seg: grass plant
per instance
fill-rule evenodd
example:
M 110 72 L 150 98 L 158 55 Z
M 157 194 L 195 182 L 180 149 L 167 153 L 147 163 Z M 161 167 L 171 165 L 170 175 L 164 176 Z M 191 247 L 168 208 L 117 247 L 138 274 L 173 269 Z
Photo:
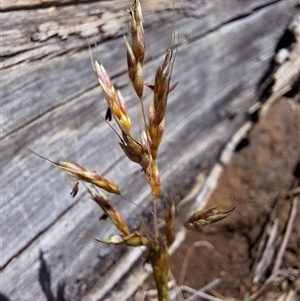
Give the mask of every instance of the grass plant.
M 110 78 L 103 65 L 92 59 L 93 68 L 108 106 L 105 118 L 109 125 L 113 118 L 119 130 L 114 130 L 119 139 L 119 145 L 128 159 L 140 165 L 144 176 L 151 190 L 152 206 L 148 211 L 152 216 L 152 222 L 142 231 L 131 231 L 118 211 L 102 191 L 119 195 L 124 198 L 116 184 L 98 174 L 94 171 L 89 170 L 76 163 L 69 161 L 54 162 L 38 154 L 29 148 L 27 150 L 44 159 L 72 177 L 74 182 L 74 187 L 70 194 L 75 197 L 79 188 L 79 182 L 89 183 L 90 187 L 85 187 L 93 199 L 100 207 L 120 233 L 105 240 L 94 239 L 104 244 L 121 245 L 136 247 L 145 246 L 147 250 L 146 259 L 151 265 L 156 286 L 158 299 L 162 301 L 166 301 L 168 296 L 169 248 L 175 240 L 175 221 L 176 211 L 175 202 L 170 202 L 164 210 L 164 228 L 158 228 L 158 204 L 161 193 L 161 183 L 157 161 L 166 123 L 165 119 L 169 94 L 176 88 L 177 83 L 171 85 L 171 77 L 177 50 L 171 46 L 166 52 L 162 65 L 158 67 L 154 76 L 154 84 L 148 84 L 144 82 L 143 73 L 146 45 L 145 45 L 142 10 L 140 2 L 135 0 L 128 11 L 130 16 L 130 27 L 131 41 L 124 37 L 127 58 L 128 74 L 141 108 L 143 119 L 143 130 L 139 138 L 133 136 L 131 121 L 124 98 L 119 90 L 115 90 Z M 199 211 L 191 215 L 183 225 L 188 229 L 196 230 L 211 223 L 217 222 L 231 214 L 234 209 L 227 211 L 218 207 Z M 143 101 L 144 88 L 152 89 L 153 95 L 152 100 L 146 111 Z

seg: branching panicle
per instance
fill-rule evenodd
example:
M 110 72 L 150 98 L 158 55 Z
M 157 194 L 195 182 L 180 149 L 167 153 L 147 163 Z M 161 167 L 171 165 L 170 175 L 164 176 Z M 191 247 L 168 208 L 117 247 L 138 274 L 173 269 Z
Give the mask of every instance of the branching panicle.
M 140 103 L 144 121 L 140 141 L 132 136 L 131 122 L 125 101 L 120 91 L 116 91 L 106 70 L 99 62 L 92 59 L 92 65 L 108 106 L 104 121 L 107 122 L 119 139 L 119 145 L 128 158 L 141 166 L 152 193 L 152 202 L 153 228 L 142 227 L 142 232 L 131 231 L 124 221 L 121 215 L 105 195 L 97 190 L 95 186 L 111 193 L 122 196 L 118 186 L 93 171 L 87 169 L 76 163 L 69 161 L 56 162 L 43 157 L 26 146 L 26 149 L 36 155 L 48 161 L 62 171 L 73 177 L 74 187 L 70 193 L 73 198 L 78 193 L 80 181 L 92 184 L 87 190 L 93 199 L 100 207 L 104 214 L 102 219 L 109 218 L 114 225 L 121 233 L 113 236 L 106 240 L 94 239 L 94 241 L 107 244 L 120 245 L 135 247 L 145 246 L 147 250 L 147 261 L 151 264 L 158 294 L 158 300 L 166 301 L 168 293 L 168 282 L 169 260 L 168 248 L 172 245 L 175 239 L 175 221 L 176 211 L 174 199 L 167 205 L 164 214 L 164 226 L 162 234 L 158 226 L 158 203 L 161 193 L 161 182 L 157 163 L 158 149 L 163 137 L 165 127 L 167 103 L 170 92 L 174 90 L 178 83 L 170 86 L 172 71 L 177 50 L 173 52 L 173 45 L 169 46 L 164 58 L 163 64 L 157 68 L 154 79 L 154 84 L 144 83 L 143 72 L 145 53 L 145 45 L 142 10 L 140 2 L 135 0 L 128 11 L 130 15 L 130 23 L 131 43 L 124 37 L 127 56 L 128 75 Z M 201 210 L 191 215 L 184 224 L 185 228 L 197 230 L 204 226 L 218 221 L 225 218 L 233 212 L 234 208 L 228 211 L 217 207 L 207 210 Z M 148 119 L 146 120 L 143 101 L 143 94 L 144 84 L 153 91 L 153 97 L 148 109 Z M 113 117 L 118 127 L 118 131 L 109 123 Z M 171 38 L 171 44 L 175 43 L 173 32 Z

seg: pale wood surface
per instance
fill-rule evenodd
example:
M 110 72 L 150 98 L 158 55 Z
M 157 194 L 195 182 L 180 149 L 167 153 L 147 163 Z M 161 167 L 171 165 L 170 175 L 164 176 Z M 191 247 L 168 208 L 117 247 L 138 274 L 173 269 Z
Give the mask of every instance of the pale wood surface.
M 68 158 L 98 172 L 119 185 L 123 195 L 149 209 L 149 192 L 138 166 L 127 161 L 117 144 L 117 139 L 98 115 L 105 113 L 106 106 L 90 64 L 88 45 L 96 40 L 101 61 L 113 77 L 127 102 L 134 124 L 139 120 L 135 98 L 127 79 L 123 35 L 127 31 L 128 17 L 125 11 L 131 1 L 105 1 L 86 3 L 82 1 L 61 1 L 59 6 L 50 6 L 60 1 L 38 1 L 2 1 L 2 70 L 1 161 L 1 292 L 11 300 L 47 300 L 39 282 L 39 273 L 42 261 L 41 251 L 51 273 L 51 287 L 55 296 L 59 283 L 65 283 L 65 297 L 69 300 L 81 300 L 85 295 L 88 301 L 97 288 L 101 288 L 127 249 L 95 245 L 88 239 L 79 239 L 85 235 L 107 238 L 116 232 L 108 220 L 99 222 L 100 211 L 84 192 L 83 186 L 75 200 L 68 196 L 72 186 L 67 183 L 68 177 L 62 174 L 49 164 L 23 150 L 24 145 L 28 145 L 38 152 L 53 159 Z M 209 168 L 217 159 L 222 148 L 234 133 L 247 119 L 247 111 L 257 100 L 256 92 L 261 78 L 268 68 L 277 43 L 296 10 L 297 1 L 184 1 L 177 4 L 176 26 L 179 30 L 179 48 L 172 80 L 180 82 L 176 90 L 170 95 L 164 141 L 160 150 L 159 168 L 163 179 L 169 178 L 180 194 L 185 192 L 199 171 Z M 153 73 L 167 46 L 172 19 L 172 1 L 152 1 L 144 1 L 147 44 L 147 63 L 145 67 L 145 77 L 147 82 L 153 82 Z M 139 226 L 136 207 L 117 197 L 111 198 L 133 230 Z

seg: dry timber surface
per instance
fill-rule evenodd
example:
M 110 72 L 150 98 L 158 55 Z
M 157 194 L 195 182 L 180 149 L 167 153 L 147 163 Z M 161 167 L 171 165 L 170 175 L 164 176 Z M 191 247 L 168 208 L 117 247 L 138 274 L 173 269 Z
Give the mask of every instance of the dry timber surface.
M 135 260 L 142 254 L 141 250 L 97 245 L 82 237 L 89 236 L 106 238 L 114 234 L 114 229 L 108 219 L 99 222 L 100 211 L 82 189 L 76 198 L 71 198 L 68 178 L 46 162 L 26 152 L 23 148 L 26 144 L 43 155 L 55 159 L 68 158 L 103 175 L 118 185 L 123 195 L 138 204 L 149 208 L 149 191 L 138 167 L 126 159 L 117 144 L 118 140 L 99 116 L 105 114 L 106 106 L 91 67 L 88 44 L 97 42 L 100 59 L 124 96 L 134 122 L 139 122 L 138 106 L 127 77 L 123 36 L 128 30 L 128 17 L 126 11 L 132 1 L 1 1 L 2 28 L 1 73 L 2 88 L 1 143 L 1 291 L 2 297 L 12 301 L 39 300 L 96 300 L 104 297 L 101 289 L 115 273 L 122 275 L 127 270 L 119 271 L 124 258 L 135 251 Z M 173 82 L 179 81 L 178 87 L 170 94 L 164 140 L 160 150 L 159 168 L 162 180 L 170 178 L 178 193 L 186 190 L 200 171 L 209 169 L 217 160 L 221 150 L 238 128 L 249 119 L 248 109 L 259 100 L 257 91 L 263 86 L 265 76 L 271 68 L 271 61 L 289 23 L 299 8 L 299 1 L 233 1 L 183 1 L 176 4 L 176 27 L 179 31 L 178 53 L 173 73 Z M 152 83 L 156 66 L 160 63 L 168 43 L 172 26 L 173 1 L 159 1 L 143 1 L 147 50 L 147 62 L 145 66 L 145 80 Z M 140 208 L 114 196 L 112 200 L 132 230 L 138 229 Z M 168 189 L 168 181 L 163 188 Z

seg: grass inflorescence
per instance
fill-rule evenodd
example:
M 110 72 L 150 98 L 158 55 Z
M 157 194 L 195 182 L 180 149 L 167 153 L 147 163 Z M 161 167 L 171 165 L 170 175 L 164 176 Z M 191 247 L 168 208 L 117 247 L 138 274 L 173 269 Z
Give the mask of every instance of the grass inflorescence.
M 164 226 L 162 232 L 158 226 L 158 204 L 161 193 L 161 183 L 157 161 L 159 147 L 162 141 L 166 122 L 165 121 L 169 93 L 176 88 L 177 83 L 171 85 L 171 77 L 177 49 L 174 54 L 172 45 L 167 50 L 162 65 L 157 68 L 154 77 L 154 84 L 144 83 L 143 73 L 145 53 L 146 49 L 144 33 L 142 9 L 139 1 L 135 0 L 128 11 L 130 16 L 130 27 L 131 41 L 124 37 L 127 59 L 128 74 L 141 108 L 143 119 L 143 129 L 139 138 L 134 137 L 131 125 L 131 121 L 124 98 L 119 90 L 116 91 L 106 70 L 100 62 L 92 59 L 93 68 L 108 106 L 105 118 L 109 125 L 113 118 L 119 130 L 113 129 L 119 139 L 119 145 L 128 159 L 140 165 L 146 180 L 151 190 L 152 200 L 152 208 L 148 210 L 152 215 L 152 223 L 142 231 L 131 231 L 118 211 L 109 200 L 109 198 L 97 188 L 123 197 L 117 185 L 93 171 L 87 169 L 76 163 L 69 161 L 55 162 L 39 155 L 29 148 L 27 150 L 46 160 L 73 178 L 74 186 L 70 194 L 74 198 L 79 190 L 78 182 L 84 182 L 92 185 L 86 188 L 91 197 L 100 207 L 120 233 L 105 240 L 95 239 L 95 241 L 107 244 L 122 245 L 133 247 L 145 246 L 147 250 L 146 261 L 150 263 L 153 269 L 153 275 L 156 285 L 157 293 L 159 301 L 166 301 L 168 296 L 169 248 L 175 240 L 175 219 L 176 211 L 175 202 L 171 201 L 164 210 Z M 199 211 L 190 216 L 184 224 L 185 228 L 194 230 L 227 217 L 234 209 L 227 211 L 220 208 L 213 208 Z M 153 94 L 149 107 L 145 110 L 143 101 L 144 87 L 149 88 Z

